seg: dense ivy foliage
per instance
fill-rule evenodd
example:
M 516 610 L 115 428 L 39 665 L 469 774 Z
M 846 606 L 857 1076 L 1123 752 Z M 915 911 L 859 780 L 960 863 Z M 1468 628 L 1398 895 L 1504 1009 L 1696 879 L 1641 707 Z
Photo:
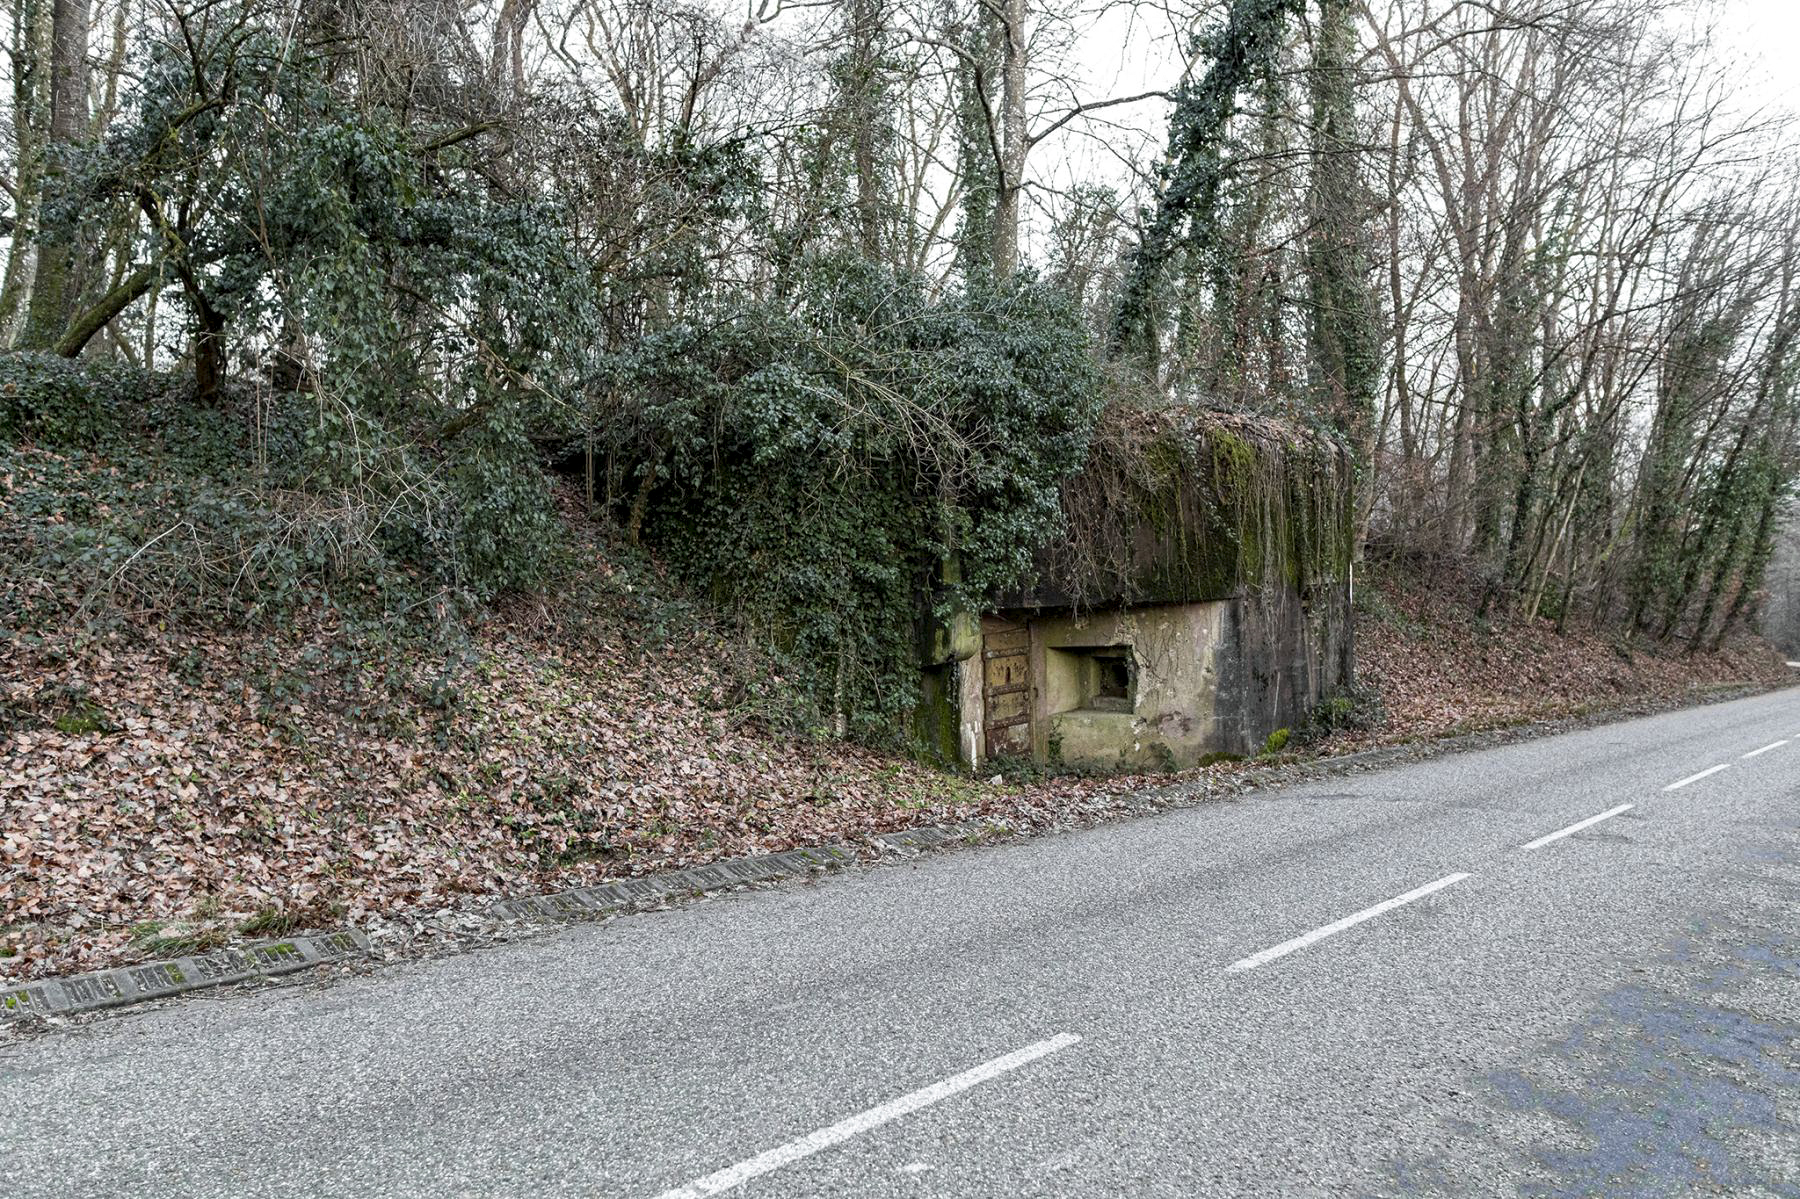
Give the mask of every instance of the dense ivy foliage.
M 254 20 L 208 24 L 211 40 L 192 53 L 154 45 L 129 113 L 81 162 L 84 198 L 91 208 L 116 195 L 154 211 L 162 272 L 178 281 L 195 324 L 196 384 L 203 402 L 219 403 L 232 348 L 252 348 L 281 399 L 304 410 L 286 483 L 330 494 L 364 513 L 371 536 L 456 589 L 478 596 L 537 583 L 557 536 L 530 431 L 592 373 L 595 325 L 591 281 L 549 204 L 499 193 L 461 160 L 463 140 L 421 140 L 390 114 L 350 106 L 331 85 L 331 47 L 312 47 Z
M 192 626 L 282 623 L 304 608 L 325 608 L 347 620 L 376 625 L 417 607 L 443 587 L 425 563 L 398 553 L 369 512 L 307 487 L 304 446 L 311 427 L 310 405 L 293 395 L 275 396 L 257 412 L 238 404 L 196 406 L 186 380 L 117 366 L 85 367 L 51 355 L 17 354 L 0 357 L 0 564 L 0 639 L 64 630 L 70 613 L 83 614 L 87 626 L 111 627 L 127 612 Z
M 785 307 L 733 305 L 650 338 L 622 364 L 637 400 L 618 413 L 620 437 L 638 447 L 647 497 L 644 536 L 789 663 L 797 689 L 819 719 L 837 718 L 863 737 L 891 736 L 914 701 L 919 657 L 915 629 L 943 560 L 957 560 L 959 580 L 935 595 L 938 606 L 980 606 L 1029 571 L 1034 550 L 1060 528 L 1059 483 L 1081 464 L 1100 400 L 1093 359 L 1075 313 L 1034 281 L 974 286 L 933 301 L 916 279 L 899 278 L 853 258 L 809 262 Z
M 144 402 L 158 390 L 156 381 L 144 372 L 120 365 L 106 364 L 83 365 L 51 354 L 22 353 L 0 356 L 0 442 L 34 441 L 69 448 L 90 448 L 116 435 L 125 414 Z

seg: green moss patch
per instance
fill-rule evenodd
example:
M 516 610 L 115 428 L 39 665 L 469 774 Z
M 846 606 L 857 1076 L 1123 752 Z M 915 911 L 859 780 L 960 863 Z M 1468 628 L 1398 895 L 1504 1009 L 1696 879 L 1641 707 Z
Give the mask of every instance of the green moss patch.
M 1201 602 L 1226 598 L 1246 588 L 1281 587 L 1298 590 L 1346 579 L 1352 552 L 1352 478 L 1347 450 L 1332 438 L 1266 420 L 1183 408 L 1148 410 L 1116 406 L 1104 415 L 1086 467 L 1064 486 L 1062 501 L 1067 531 L 1039 554 L 1039 583 L 1018 602 L 1096 607 L 1121 604 Z

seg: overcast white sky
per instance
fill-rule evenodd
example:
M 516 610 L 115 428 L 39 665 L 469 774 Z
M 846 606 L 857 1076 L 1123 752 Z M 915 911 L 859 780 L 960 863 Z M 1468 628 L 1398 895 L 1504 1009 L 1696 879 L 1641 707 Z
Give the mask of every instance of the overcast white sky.
M 1746 108 L 1781 108 L 1800 113 L 1800 0 L 1703 0 L 1693 18 L 1716 28 L 1722 57 L 1736 57 L 1741 104 Z M 1148 31 L 1130 7 L 1089 3 L 1086 8 L 1106 8 L 1106 15 L 1089 28 L 1074 55 L 1087 98 L 1127 94 L 1171 84 L 1175 63 L 1166 44 L 1150 51 L 1141 35 Z M 1162 149 L 1168 106 L 1153 101 L 1110 112 L 1098 138 L 1070 130 L 1070 137 L 1055 139 L 1034 157 L 1033 170 L 1053 186 L 1064 186 L 1077 179 L 1118 179 L 1123 173 L 1116 155 L 1123 153 L 1153 157 Z
M 1766 103 L 1791 109 L 1800 108 L 1800 4 L 1793 0 L 1723 0 L 1721 33 L 1745 56 L 1746 75 L 1744 85 L 1747 97 L 1760 95 Z

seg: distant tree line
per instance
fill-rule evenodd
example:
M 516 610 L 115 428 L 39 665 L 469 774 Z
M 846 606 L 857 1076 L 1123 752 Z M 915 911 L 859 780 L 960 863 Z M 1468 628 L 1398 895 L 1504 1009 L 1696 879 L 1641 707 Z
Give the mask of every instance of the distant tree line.
M 233 387 L 289 397 L 306 411 L 303 485 L 355 497 L 395 539 L 476 592 L 530 585 L 555 533 L 541 468 L 546 460 L 580 476 L 588 500 L 630 540 L 704 526 L 695 577 L 737 577 L 777 641 L 809 641 L 772 613 L 806 602 L 825 690 L 883 692 L 901 649 L 844 614 L 913 606 L 959 555 L 1001 564 L 961 586 L 998 587 L 1057 526 L 1054 496 L 1106 412 L 1173 404 L 1274 414 L 1342 437 L 1357 461 L 1359 544 L 1473 570 L 1490 609 L 1621 628 L 1652 641 L 1706 649 L 1756 616 L 1794 467 L 1799 209 L 1786 119 L 1744 110 L 1703 23 L 1704 7 L 1611 0 L 1244 0 L 1081 7 L 1068 0 L 759 0 L 746 10 L 655 0 L 8 0 L 12 107 L 0 156 L 9 200 L 0 337 L 10 349 L 189 370 L 200 404 L 229 404 Z M 1082 38 L 1123 10 L 1171 77 L 1104 93 L 1082 80 Z

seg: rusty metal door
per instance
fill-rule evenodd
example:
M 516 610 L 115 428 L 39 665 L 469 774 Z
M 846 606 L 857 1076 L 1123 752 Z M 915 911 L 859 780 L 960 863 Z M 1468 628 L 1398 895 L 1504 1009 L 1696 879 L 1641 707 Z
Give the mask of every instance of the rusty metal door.
M 1029 757 L 1032 752 L 1032 702 L 1028 629 L 1025 625 L 995 617 L 983 618 L 984 723 L 987 757 Z

